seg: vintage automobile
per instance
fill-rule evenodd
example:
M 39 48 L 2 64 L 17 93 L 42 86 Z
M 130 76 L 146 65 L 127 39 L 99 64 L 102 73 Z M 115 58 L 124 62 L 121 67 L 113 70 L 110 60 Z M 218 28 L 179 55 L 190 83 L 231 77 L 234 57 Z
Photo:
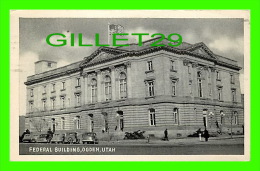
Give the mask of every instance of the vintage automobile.
M 52 136 L 53 135 L 47 134 L 40 134 L 36 141 L 38 143 L 50 143 Z
M 65 138 L 64 143 L 73 144 L 79 144 L 80 142 L 80 138 L 79 140 L 77 132 L 68 132 L 65 134 Z
M 81 140 L 83 144 L 87 143 L 88 144 L 98 144 L 98 140 L 96 136 L 96 133 L 92 132 L 85 132 L 87 133 L 83 133 L 82 136 L 82 140 Z
M 23 143 L 36 143 L 39 136 L 39 134 L 34 134 L 30 133 L 32 134 L 25 134 L 23 139 L 22 140 Z
M 57 144 L 61 143 L 64 143 L 65 139 L 65 133 L 56 133 L 56 131 L 53 135 L 53 138 L 51 139 L 51 143 L 59 143 Z

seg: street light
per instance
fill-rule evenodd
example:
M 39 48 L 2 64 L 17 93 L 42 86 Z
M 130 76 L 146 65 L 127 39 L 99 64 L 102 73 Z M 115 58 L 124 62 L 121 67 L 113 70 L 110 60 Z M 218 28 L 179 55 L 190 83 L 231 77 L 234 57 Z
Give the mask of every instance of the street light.
M 210 120 L 211 124 L 210 122 L 210 128 L 212 125 L 212 119 L 214 115 L 214 113 L 213 112 L 209 112 L 209 114 L 211 121 Z

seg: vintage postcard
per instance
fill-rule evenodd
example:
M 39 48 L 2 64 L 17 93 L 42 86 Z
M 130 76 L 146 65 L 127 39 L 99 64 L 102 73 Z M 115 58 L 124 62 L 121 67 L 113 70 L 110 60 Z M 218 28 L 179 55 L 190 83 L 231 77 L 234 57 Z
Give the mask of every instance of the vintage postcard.
M 177 11 L 169 10 L 25 10 L 10 11 L 11 25 L 11 59 L 11 121 L 10 152 L 12 161 L 250 161 L 250 108 L 249 94 L 250 48 L 250 11 L 235 10 L 231 11 L 219 10 L 183 10 Z

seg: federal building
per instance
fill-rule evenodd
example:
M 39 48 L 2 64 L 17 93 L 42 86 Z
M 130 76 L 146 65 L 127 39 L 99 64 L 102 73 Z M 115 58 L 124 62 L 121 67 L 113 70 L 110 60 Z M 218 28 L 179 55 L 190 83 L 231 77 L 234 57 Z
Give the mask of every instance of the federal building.
M 153 47 L 149 45 L 158 39 L 153 39 L 143 42 L 143 47 L 137 44 L 121 47 L 100 47 L 89 56 L 85 57 L 80 61 L 57 69 L 57 63 L 53 61 L 43 60 L 35 62 L 35 75 L 29 76 L 25 84 L 27 88 L 27 95 L 26 128 L 33 132 L 46 132 L 50 127 L 53 131 L 90 132 L 96 132 L 99 137 L 111 133 L 115 133 L 123 138 L 124 132 L 141 130 L 159 137 L 163 136 L 163 132 L 167 127 L 170 137 L 185 136 L 200 128 L 203 130 L 207 128 L 211 132 L 215 131 L 220 127 L 225 131 L 230 131 L 231 126 L 235 131 L 241 131 L 244 124 L 244 112 L 241 100 L 241 94 L 239 78 L 239 72 L 241 68 L 234 60 L 215 54 L 203 43 L 192 44 L 183 42 L 180 46 L 174 47 L 168 45 L 169 41 L 165 38 L 161 43 L 166 46 Z

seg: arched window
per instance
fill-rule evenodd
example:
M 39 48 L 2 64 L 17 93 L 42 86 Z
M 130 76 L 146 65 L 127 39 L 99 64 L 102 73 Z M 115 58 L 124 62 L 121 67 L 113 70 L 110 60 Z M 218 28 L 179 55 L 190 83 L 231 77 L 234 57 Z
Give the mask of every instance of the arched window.
M 106 76 L 104 80 L 105 86 L 105 100 L 108 101 L 112 99 L 112 95 L 111 82 L 111 78 L 108 76 Z
M 149 114 L 150 126 L 155 126 L 156 124 L 155 111 L 156 110 L 152 108 L 150 109 L 149 110 Z
M 91 102 L 93 103 L 97 102 L 97 80 L 96 79 L 92 79 L 91 82 Z
M 123 99 L 127 97 L 127 78 L 125 74 L 123 73 L 121 73 L 119 78 L 120 82 L 120 86 L 119 84 L 120 88 L 120 98 Z

